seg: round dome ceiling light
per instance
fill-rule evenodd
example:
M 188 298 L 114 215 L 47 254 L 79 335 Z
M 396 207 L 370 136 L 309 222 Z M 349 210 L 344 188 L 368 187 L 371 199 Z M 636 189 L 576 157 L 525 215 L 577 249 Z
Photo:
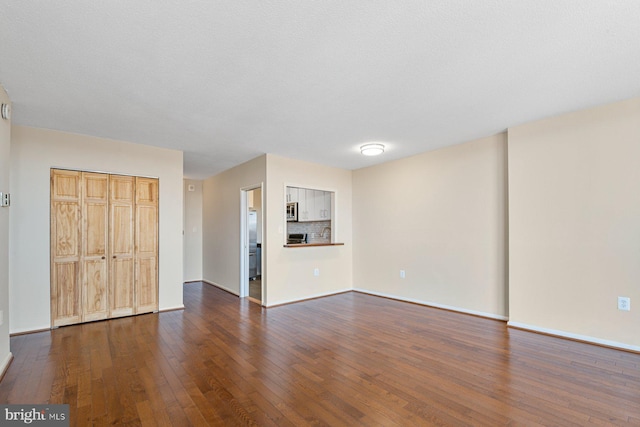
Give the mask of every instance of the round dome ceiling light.
M 366 156 L 376 156 L 382 154 L 384 151 L 384 146 L 383 144 L 375 143 L 369 143 L 371 144 L 366 144 L 361 146 L 360 148 L 361 154 L 365 155 Z

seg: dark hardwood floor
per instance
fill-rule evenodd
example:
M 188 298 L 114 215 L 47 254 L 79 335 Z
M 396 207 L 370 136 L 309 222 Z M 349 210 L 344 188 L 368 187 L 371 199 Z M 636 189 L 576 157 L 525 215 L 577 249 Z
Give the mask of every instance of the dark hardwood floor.
M 504 323 L 353 292 L 267 309 L 205 284 L 185 284 L 185 310 L 64 327 L 57 330 L 13 337 L 10 341 L 15 358 L 0 385 L 0 403 L 69 403 L 72 425 L 230 425 L 286 426 L 469 425 L 491 426 L 506 425 L 640 425 L 640 355 L 506 328 Z

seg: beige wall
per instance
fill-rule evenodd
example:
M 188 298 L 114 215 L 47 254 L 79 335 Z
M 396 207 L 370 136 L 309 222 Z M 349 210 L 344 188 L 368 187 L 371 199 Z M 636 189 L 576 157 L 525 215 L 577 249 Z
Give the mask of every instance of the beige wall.
M 239 296 L 240 290 L 240 263 L 241 189 L 259 186 L 266 181 L 266 156 L 261 156 L 205 180 L 203 184 L 203 279 Z M 267 252 L 263 246 L 263 260 Z
M 640 351 L 640 177 L 640 97 L 626 101 L 548 119 L 509 129 L 510 305 L 510 324 L 616 345 L 629 346 Z M 617 310 L 617 296 L 631 297 L 631 312 Z
M 50 327 L 49 216 L 50 184 L 50 168 L 54 167 L 157 177 L 159 178 L 159 306 L 161 310 L 182 307 L 183 252 L 182 248 L 183 204 L 183 161 L 181 152 L 118 141 L 48 130 L 14 126 L 12 130 L 11 173 L 12 211 L 10 230 L 10 264 L 11 332 L 22 332 Z
M 9 230 L 10 220 L 9 216 L 11 207 L 0 207 L 0 309 L 3 313 L 0 317 L 0 364 L 0 377 L 10 360 L 11 356 L 9 341 L 9 283 Z M 4 120 L 0 118 L 0 192 L 5 193 L 10 193 L 10 142 L 11 124 L 9 120 Z M 10 100 L 3 87 L 0 84 L 0 104 L 10 104 Z
M 202 234 L 202 194 L 203 182 L 200 180 L 192 180 L 184 179 L 184 255 L 184 274 L 183 279 L 185 282 L 202 280 L 202 249 L 203 245 Z M 189 185 L 193 186 L 194 191 L 188 191 Z
M 264 225 L 262 247 L 263 303 L 268 306 L 329 294 L 351 289 L 351 171 L 343 170 L 271 155 L 264 155 L 203 181 L 203 266 L 204 280 L 236 294 L 240 294 L 240 247 L 241 189 L 248 189 L 264 183 L 261 210 Z M 336 191 L 338 200 L 338 212 L 336 223 L 338 238 L 346 246 L 293 249 L 283 247 L 285 239 L 285 185 L 291 185 Z M 313 276 L 314 267 L 320 269 L 320 277 Z
M 354 197 L 354 287 L 371 293 L 503 319 L 508 315 L 508 295 L 506 275 L 506 133 L 466 143 L 355 171 L 353 175 Z M 400 278 L 400 269 L 405 271 L 405 279 Z
M 268 280 L 266 288 L 266 306 L 275 305 L 352 289 L 352 171 L 335 168 L 267 154 L 267 190 L 265 207 L 266 223 L 265 233 L 267 245 L 266 267 Z M 286 230 L 285 213 L 285 186 L 292 186 L 330 191 L 335 191 L 335 214 L 332 232 L 336 242 L 346 243 L 344 246 L 293 248 L 284 248 Z M 320 275 L 316 277 L 313 272 L 316 267 L 320 270 Z

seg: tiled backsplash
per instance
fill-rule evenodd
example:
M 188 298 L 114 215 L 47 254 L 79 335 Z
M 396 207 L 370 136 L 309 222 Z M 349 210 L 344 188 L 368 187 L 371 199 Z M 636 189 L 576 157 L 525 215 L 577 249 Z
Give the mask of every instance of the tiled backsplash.
M 331 243 L 331 220 L 326 221 L 302 222 L 287 222 L 287 234 L 300 233 L 307 233 L 307 243 Z

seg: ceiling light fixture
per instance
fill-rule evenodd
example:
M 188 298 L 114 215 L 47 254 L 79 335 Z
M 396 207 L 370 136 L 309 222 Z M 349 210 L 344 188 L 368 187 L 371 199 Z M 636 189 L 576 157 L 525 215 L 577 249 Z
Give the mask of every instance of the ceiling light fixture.
M 360 148 L 361 154 L 365 155 L 366 156 L 375 156 L 379 155 L 383 153 L 385 148 L 383 144 L 376 143 L 372 143 L 370 144 L 366 144 L 361 146 Z

